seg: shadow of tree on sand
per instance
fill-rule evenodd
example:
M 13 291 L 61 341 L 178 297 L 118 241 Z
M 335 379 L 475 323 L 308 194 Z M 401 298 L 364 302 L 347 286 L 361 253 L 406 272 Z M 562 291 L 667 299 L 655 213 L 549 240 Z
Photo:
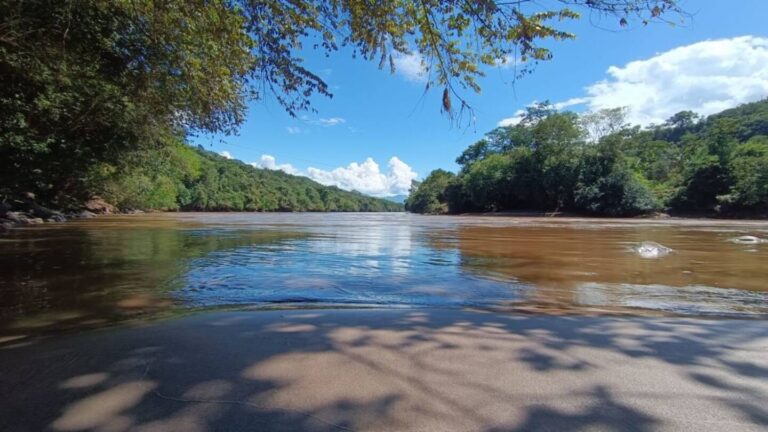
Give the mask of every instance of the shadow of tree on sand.
M 206 313 L 186 318 L 139 327 L 93 332 L 34 345 L 0 348 L 0 429 L 10 431 L 56 430 L 61 431 L 217 431 L 224 430 L 325 431 L 330 430 L 433 431 L 652 430 L 670 428 L 705 430 L 759 430 L 768 427 L 768 413 L 761 403 L 768 398 L 768 324 L 760 321 L 522 316 L 454 310 L 302 310 L 292 311 Z

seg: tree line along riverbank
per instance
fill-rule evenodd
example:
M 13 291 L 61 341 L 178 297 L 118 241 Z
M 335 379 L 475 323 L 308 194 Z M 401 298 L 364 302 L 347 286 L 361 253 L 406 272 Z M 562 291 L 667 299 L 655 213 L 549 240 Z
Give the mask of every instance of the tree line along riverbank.
M 628 125 L 623 107 L 591 113 L 558 112 L 551 104 L 541 103 L 527 108 L 516 124 L 497 128 L 469 147 L 457 159 L 460 169 L 457 174 L 441 169 L 433 171 L 411 191 L 405 207 L 411 212 L 431 214 L 512 211 L 570 212 L 585 215 L 612 216 L 634 216 L 665 212 L 679 215 L 745 217 L 765 217 L 768 212 L 768 99 L 727 110 L 704 118 L 690 111 L 680 112 L 661 124 L 644 127 Z
M 237 160 L 231 160 L 199 147 L 191 147 L 178 140 L 155 149 L 132 153 L 130 158 L 117 164 L 102 164 L 92 170 L 88 197 L 59 195 L 57 199 L 41 198 L 30 192 L 14 197 L 6 196 L 0 203 L 0 225 L 6 229 L 18 224 L 37 224 L 45 222 L 61 222 L 69 218 L 88 218 L 99 214 L 132 213 L 147 211 L 243 211 L 380 212 L 403 211 L 403 204 L 319 184 L 311 179 L 272 170 L 257 168 Z

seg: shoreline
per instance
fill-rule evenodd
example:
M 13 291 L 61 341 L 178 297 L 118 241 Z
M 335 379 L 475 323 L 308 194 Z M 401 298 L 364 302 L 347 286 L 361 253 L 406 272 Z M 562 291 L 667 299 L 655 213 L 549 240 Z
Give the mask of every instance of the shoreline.
M 696 212 L 688 213 L 670 212 L 672 213 L 660 212 L 635 216 L 618 217 L 616 216 L 606 216 L 568 212 L 521 211 L 501 211 L 497 212 L 475 212 L 451 214 L 445 214 L 448 216 L 460 216 L 515 217 L 567 219 L 568 218 L 581 218 L 613 220 L 723 220 L 764 221 L 768 220 L 768 214 L 751 212 L 735 213 Z
M 34 194 L 30 194 L 25 198 L 0 200 L 0 234 L 6 233 L 13 228 L 28 225 L 37 225 L 49 223 L 61 223 L 75 219 L 89 219 L 101 216 L 114 216 L 142 214 L 228 213 L 239 214 L 266 213 L 285 213 L 278 211 L 271 212 L 243 211 L 196 211 L 178 210 L 172 211 L 162 210 L 120 209 L 96 196 L 78 206 L 76 210 L 57 210 L 44 207 L 36 202 Z M 750 222 L 768 221 L 768 213 L 751 211 L 747 212 L 729 212 L 725 213 L 711 212 L 657 212 L 643 215 L 620 217 L 611 217 L 592 214 L 554 211 L 514 210 L 510 211 L 476 212 L 431 215 L 405 211 L 401 213 L 425 216 L 437 216 L 511 218 L 552 219 L 558 220 L 579 219 L 637 221 L 663 221 L 667 220 L 678 221 L 696 220 L 707 221 L 735 221 Z M 290 213 L 323 213 L 321 212 L 286 212 Z M 371 213 L 362 211 L 353 213 Z
M 768 422 L 759 401 L 768 397 L 768 365 L 763 355 L 768 347 L 768 322 L 658 317 L 590 317 L 526 315 L 450 309 L 405 309 L 299 310 L 212 312 L 158 322 L 70 335 L 50 340 L 0 347 L 0 367 L 4 372 L 0 395 L 6 403 L 0 409 L 0 430 L 197 430 L 307 430 L 488 431 L 600 429 L 763 430 Z
M 277 211 L 272 212 L 226 211 L 176 211 L 150 210 L 146 211 L 137 209 L 96 212 L 85 209 L 80 211 L 64 212 L 53 210 L 38 206 L 41 210 L 19 210 L 0 206 L 0 234 L 7 233 L 10 229 L 26 226 L 68 222 L 66 221 L 89 219 L 106 216 L 156 215 L 213 214 L 278 214 L 282 213 L 295 214 L 306 213 L 310 214 L 325 213 L 333 214 L 342 213 L 369 214 L 377 212 L 283 212 Z M 503 218 L 515 219 L 570 220 L 621 221 L 629 222 L 690 221 L 735 222 L 768 222 L 768 215 L 739 214 L 727 215 L 703 214 L 672 215 L 668 214 L 650 215 L 627 217 L 610 217 L 587 214 L 560 212 L 488 212 L 445 214 L 436 215 L 405 212 L 378 212 L 379 213 L 401 213 L 420 216 L 427 216 L 473 218 L 478 217 Z
M 336 303 L 331 302 L 291 303 L 272 303 L 228 304 L 205 306 L 182 306 L 155 310 L 151 308 L 131 311 L 125 315 L 107 320 L 98 316 L 85 316 L 79 321 L 64 323 L 57 321 L 55 316 L 39 315 L 8 317 L 0 322 L 0 351 L 7 345 L 44 343 L 52 339 L 96 332 L 120 331 L 136 327 L 160 325 L 177 320 L 221 313 L 249 314 L 279 312 L 319 312 L 356 311 L 364 313 L 368 311 L 418 312 L 423 311 L 449 313 L 463 312 L 509 316 L 573 319 L 667 319 L 701 321 L 763 321 L 768 322 L 768 314 L 752 313 L 708 313 L 688 314 L 672 311 L 615 306 L 599 307 L 579 307 L 572 305 L 538 302 L 522 302 L 514 304 L 492 305 L 456 305 Z M 43 327 L 38 322 L 47 323 Z M 65 310 L 62 315 L 69 316 Z
M 28 198 L 21 200 L 9 200 L 0 202 L 0 233 L 6 232 L 15 227 L 29 225 L 37 225 L 49 223 L 62 223 L 74 219 L 90 219 L 99 215 L 122 214 L 132 214 L 145 213 L 140 210 L 130 210 L 122 211 L 100 199 L 96 198 L 84 203 L 79 210 L 54 210 L 39 204 L 34 200 L 34 195 L 30 194 Z

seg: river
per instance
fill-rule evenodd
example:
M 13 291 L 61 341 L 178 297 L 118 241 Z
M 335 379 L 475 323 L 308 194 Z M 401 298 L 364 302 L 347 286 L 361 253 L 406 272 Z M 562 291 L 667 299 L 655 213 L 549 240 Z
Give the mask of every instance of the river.
M 143 215 L 115 216 L 20 228 L 0 237 L 0 322 L 6 334 L 100 326 L 127 319 L 178 314 L 205 308 L 297 306 L 464 307 L 507 309 L 536 313 L 596 313 L 677 314 L 697 316 L 760 316 L 768 313 L 768 243 L 739 244 L 730 240 L 745 235 L 768 238 L 768 223 L 747 221 L 538 218 L 484 216 L 426 216 L 406 214 L 240 213 L 160 213 Z M 654 258 L 641 257 L 634 249 L 643 241 L 653 241 L 672 249 L 668 254 Z

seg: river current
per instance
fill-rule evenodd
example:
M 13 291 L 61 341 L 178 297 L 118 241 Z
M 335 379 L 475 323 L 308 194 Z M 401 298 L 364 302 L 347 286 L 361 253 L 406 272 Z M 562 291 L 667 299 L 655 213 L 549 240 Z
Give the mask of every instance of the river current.
M 6 329 L 95 326 L 133 317 L 219 307 L 375 306 L 380 307 L 467 307 L 521 310 L 531 313 L 595 313 L 676 314 L 699 316 L 761 316 L 768 313 L 768 242 L 768 223 L 747 221 L 538 218 L 491 216 L 426 216 L 406 214 L 312 213 L 168 213 L 107 217 L 15 229 L 0 238 L 0 321 Z M 661 245 L 669 252 L 653 255 L 638 253 L 640 244 Z M 734 240 L 744 235 L 757 239 L 751 243 Z

